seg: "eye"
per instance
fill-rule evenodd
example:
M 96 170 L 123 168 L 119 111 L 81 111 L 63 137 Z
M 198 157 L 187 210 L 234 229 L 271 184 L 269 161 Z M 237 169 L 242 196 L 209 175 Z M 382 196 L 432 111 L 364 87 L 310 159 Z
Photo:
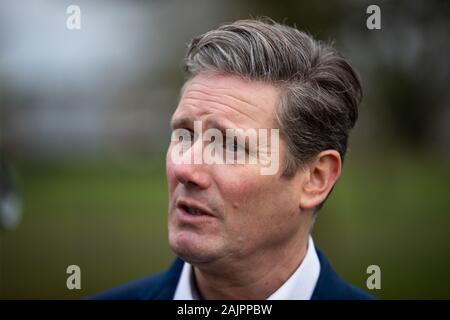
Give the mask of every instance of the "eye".
M 193 130 L 189 129 L 185 129 L 188 131 L 192 141 L 195 141 L 197 137 Z
M 239 148 L 239 145 L 238 144 L 233 142 L 234 143 L 229 144 L 228 146 L 228 150 L 229 150 L 233 152 L 237 152 Z
M 183 136 L 185 140 L 186 138 L 187 140 L 188 136 L 193 143 L 198 137 L 198 133 L 197 135 L 192 129 L 188 128 L 181 128 L 184 132 Z
M 179 127 L 181 128 L 175 128 L 172 130 L 171 139 L 172 143 L 180 143 L 186 148 L 188 148 L 192 146 L 195 141 L 197 137 L 191 129 L 187 128 Z
M 238 150 L 242 148 L 242 147 L 237 141 L 237 139 L 227 139 L 225 142 L 225 146 L 224 146 L 227 150 L 228 151 L 236 153 Z

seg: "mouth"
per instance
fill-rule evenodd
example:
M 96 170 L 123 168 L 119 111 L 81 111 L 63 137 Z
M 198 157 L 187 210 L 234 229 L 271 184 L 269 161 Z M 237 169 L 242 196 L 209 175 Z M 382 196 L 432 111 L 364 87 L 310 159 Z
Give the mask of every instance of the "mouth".
M 185 216 L 196 217 L 216 217 L 207 207 L 199 203 L 183 199 L 182 199 L 178 201 L 176 206 L 179 211 Z
M 201 210 L 196 209 L 186 206 L 181 206 L 181 209 L 184 209 L 184 211 L 187 211 L 185 212 L 191 215 L 197 216 L 206 215 L 200 211 Z

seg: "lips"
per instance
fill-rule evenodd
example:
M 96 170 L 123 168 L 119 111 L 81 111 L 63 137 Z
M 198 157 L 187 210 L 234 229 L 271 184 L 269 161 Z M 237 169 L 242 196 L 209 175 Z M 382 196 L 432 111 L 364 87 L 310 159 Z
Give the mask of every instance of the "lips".
M 183 209 L 185 209 L 185 211 L 189 214 L 197 216 L 204 215 L 200 210 L 185 206 L 182 206 Z
M 179 199 L 177 202 L 176 207 L 181 210 L 188 215 L 195 216 L 206 216 L 215 217 L 215 216 L 209 208 L 202 204 L 198 202 L 192 200 L 186 199 Z

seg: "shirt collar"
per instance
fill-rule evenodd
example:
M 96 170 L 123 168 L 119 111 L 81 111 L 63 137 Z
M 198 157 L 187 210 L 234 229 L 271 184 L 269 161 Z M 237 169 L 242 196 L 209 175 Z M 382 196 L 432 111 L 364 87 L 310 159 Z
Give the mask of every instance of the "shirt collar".
M 311 297 L 315 288 L 320 272 L 320 262 L 311 236 L 309 235 L 307 252 L 302 262 L 296 270 L 285 283 L 266 299 L 268 300 L 309 300 Z M 198 300 L 199 297 L 194 283 L 193 270 L 192 265 L 185 262 L 182 271 L 173 300 Z

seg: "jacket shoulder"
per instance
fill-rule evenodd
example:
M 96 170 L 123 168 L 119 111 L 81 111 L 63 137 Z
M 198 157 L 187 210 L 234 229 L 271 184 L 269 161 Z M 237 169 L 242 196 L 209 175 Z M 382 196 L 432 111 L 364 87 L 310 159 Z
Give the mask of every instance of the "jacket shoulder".
M 319 258 L 321 269 L 319 277 L 315 289 L 311 298 L 313 300 L 373 300 L 377 298 L 356 287 L 349 284 L 342 279 L 334 270 L 322 252 L 316 247 L 317 254 Z
M 183 261 L 177 258 L 169 269 L 163 272 L 133 281 L 125 284 L 86 298 L 89 300 L 168 300 L 172 299 L 180 276 L 183 265 Z

